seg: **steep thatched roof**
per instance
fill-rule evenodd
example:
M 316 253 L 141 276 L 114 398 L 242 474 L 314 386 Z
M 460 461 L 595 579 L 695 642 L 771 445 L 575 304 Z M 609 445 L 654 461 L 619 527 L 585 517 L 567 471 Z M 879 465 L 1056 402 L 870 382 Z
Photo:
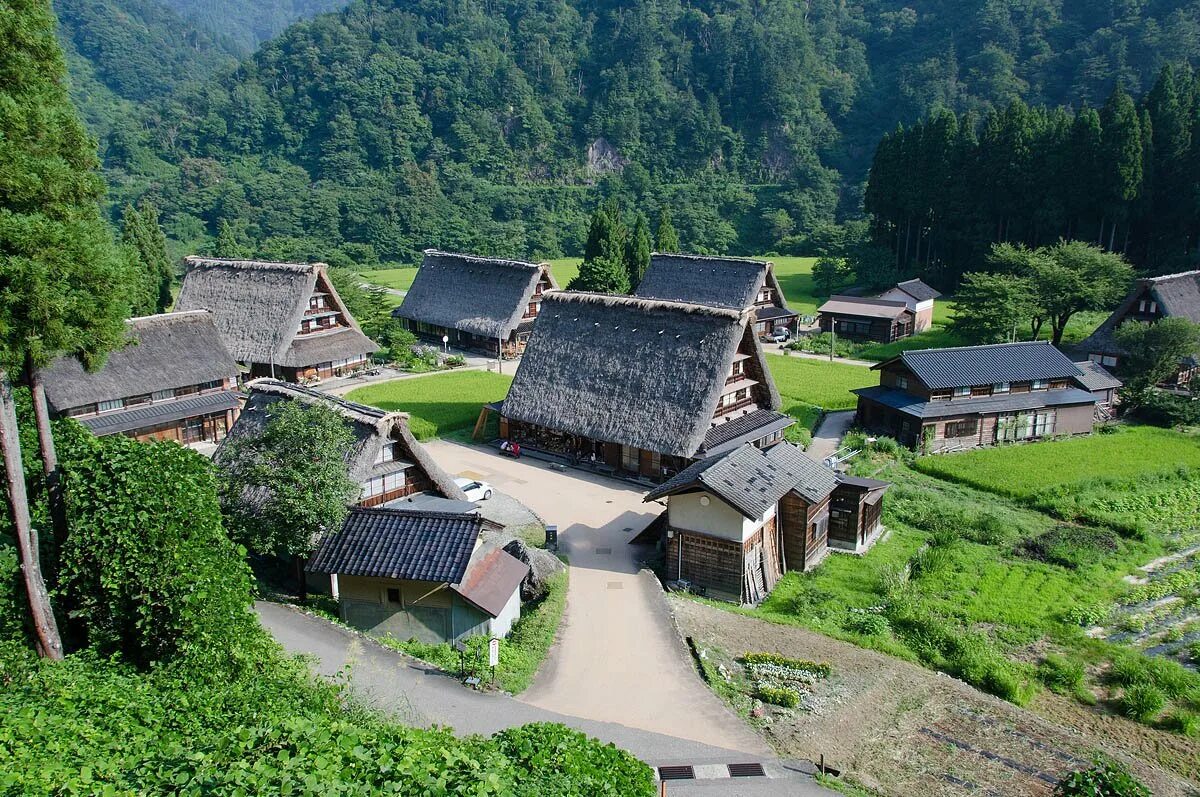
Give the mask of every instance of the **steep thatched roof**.
M 747 329 L 749 312 L 701 305 L 574 292 L 548 294 L 503 407 L 505 417 L 601 440 L 679 456 L 692 456 L 704 442 L 738 347 L 747 340 L 756 361 L 754 395 L 759 404 L 775 410 L 781 403 L 757 340 Z
M 1166 317 L 1180 317 L 1200 324 L 1200 270 L 1138 280 L 1117 309 L 1088 337 L 1071 349 L 1073 355 L 1081 357 L 1094 353 L 1116 355 L 1120 353 L 1114 335 L 1116 328 L 1125 321 L 1140 297 L 1149 294 L 1149 298 L 1158 303 L 1161 313 Z M 1200 360 L 1198 352 L 1194 360 Z
M 74 357 L 58 358 L 43 374 L 48 401 L 57 412 L 92 404 L 237 377 L 239 368 L 223 344 L 209 312 L 192 311 L 133 318 L 126 322 L 128 345 L 110 354 L 102 369 L 89 374 Z
M 735 309 L 743 309 L 753 306 L 765 283 L 774 288 L 781 307 L 787 308 L 770 262 L 739 258 L 653 253 L 650 266 L 638 286 L 635 295 L 646 298 L 695 303 Z
M 192 256 L 185 259 L 187 269 L 176 305 L 177 310 L 209 310 L 230 353 L 240 362 L 274 363 L 287 367 L 299 367 L 368 354 L 379 347 L 364 335 L 336 292 L 326 273 L 327 266 L 322 263 L 305 264 L 216 259 Z M 340 312 L 350 326 L 298 336 L 298 329 L 318 282 L 332 306 Z
M 466 500 L 466 496 L 450 476 L 437 465 L 408 429 L 408 414 L 395 412 L 390 413 L 301 386 L 271 379 L 259 379 L 248 383 L 249 395 L 241 414 L 214 457 L 219 466 L 227 442 L 246 435 L 258 435 L 269 420 L 268 409 L 274 402 L 292 400 L 308 405 L 322 404 L 342 416 L 353 431 L 355 443 L 344 455 L 350 478 L 358 483 L 378 474 L 375 463 L 384 445 L 391 441 L 399 442 L 405 456 L 420 467 L 431 479 L 443 497 L 458 500 Z
M 508 337 L 519 324 L 543 273 L 548 277 L 553 288 L 558 288 L 547 265 L 528 262 L 425 250 L 422 264 L 401 306 L 393 311 L 393 316 L 453 329 L 485 337 Z

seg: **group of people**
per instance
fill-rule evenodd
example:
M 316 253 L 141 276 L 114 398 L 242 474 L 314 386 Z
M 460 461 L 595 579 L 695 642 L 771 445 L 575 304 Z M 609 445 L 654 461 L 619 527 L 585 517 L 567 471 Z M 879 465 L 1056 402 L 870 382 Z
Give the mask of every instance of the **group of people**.
M 515 458 L 520 458 L 520 446 L 518 442 L 507 440 L 502 440 L 500 446 L 501 453 L 506 454 Z

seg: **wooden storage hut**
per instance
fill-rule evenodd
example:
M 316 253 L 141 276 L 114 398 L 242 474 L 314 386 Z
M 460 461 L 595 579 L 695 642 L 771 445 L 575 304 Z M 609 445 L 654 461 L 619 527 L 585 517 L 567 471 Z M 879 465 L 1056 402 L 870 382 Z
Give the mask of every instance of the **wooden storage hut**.
M 735 449 L 747 442 L 762 446 L 778 441 L 793 419 L 778 412 L 781 401 L 752 327 L 752 311 L 630 297 L 557 291 L 547 295 L 533 333 L 506 399 L 500 406 L 500 437 L 520 442 L 524 447 L 554 454 L 576 463 L 593 463 L 600 470 L 660 482 L 687 467 L 692 461 Z
M 430 249 L 425 251 L 422 264 L 400 307 L 393 310 L 393 316 L 405 322 L 410 331 L 441 346 L 445 337 L 451 346 L 482 351 L 494 355 L 501 350 L 505 358 L 522 355 L 545 294 L 558 288 L 548 264 L 442 252 Z
M 324 263 L 302 264 L 192 257 L 186 258 L 186 272 L 176 305 L 176 310 L 209 310 L 229 352 L 248 369 L 251 377 L 277 378 L 291 382 L 312 381 L 345 374 L 365 366 L 378 346 L 364 335 L 331 283 Z
M 834 295 L 818 308 L 818 321 L 822 332 L 833 332 L 836 336 L 852 340 L 888 343 L 913 335 L 915 328 L 915 314 L 904 300 L 890 300 L 842 295 Z
M 141 440 L 172 440 L 188 446 L 221 441 L 238 417 L 240 402 L 237 391 L 238 367 L 215 328 L 212 315 L 203 311 L 190 311 L 135 318 L 126 322 L 128 344 L 110 354 L 102 368 L 89 374 L 75 357 L 61 357 L 42 373 L 48 404 L 59 417 L 73 417 L 98 435 L 122 434 Z

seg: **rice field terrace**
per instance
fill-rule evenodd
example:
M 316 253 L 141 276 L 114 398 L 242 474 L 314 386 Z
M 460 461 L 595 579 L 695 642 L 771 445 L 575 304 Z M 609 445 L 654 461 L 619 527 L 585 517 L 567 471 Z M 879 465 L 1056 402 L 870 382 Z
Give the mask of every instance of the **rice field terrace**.
M 789 404 L 796 403 L 815 406 L 828 410 L 853 409 L 856 405 L 856 396 L 850 390 L 878 383 L 878 374 L 863 366 L 791 356 L 770 355 L 767 360 L 777 386 L 784 401 L 784 411 L 788 411 Z
M 410 427 L 417 440 L 425 440 L 472 428 L 477 421 L 482 405 L 505 398 L 512 379 L 511 375 L 482 371 L 458 371 L 395 380 L 357 388 L 346 395 L 347 400 L 378 407 L 385 410 L 410 413 Z
M 894 482 L 884 501 L 885 536 L 863 557 L 832 554 L 811 574 L 789 573 L 758 609 L 731 609 L 774 622 L 800 625 L 948 673 L 1012 702 L 1039 708 L 1041 691 L 1061 693 L 1086 712 L 1122 716 L 1174 737 L 1192 752 L 1184 762 L 1176 754 L 1161 763 L 1192 778 L 1200 776 L 1200 568 L 1200 467 L 1180 467 L 1200 458 L 1196 437 L 1157 429 L 1133 428 L 1112 434 L 962 454 L 915 459 L 885 440 L 866 446 L 867 453 L 852 465 L 855 473 Z M 1122 461 L 1119 441 L 1127 443 L 1133 463 Z M 1019 477 L 1013 486 L 1004 483 L 1005 472 Z

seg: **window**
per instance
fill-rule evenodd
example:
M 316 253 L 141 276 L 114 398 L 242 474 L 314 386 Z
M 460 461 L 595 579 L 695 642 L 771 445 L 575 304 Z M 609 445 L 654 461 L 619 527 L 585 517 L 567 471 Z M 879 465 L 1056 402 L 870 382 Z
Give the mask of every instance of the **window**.
M 151 395 L 151 400 L 157 402 L 172 399 L 174 396 L 174 390 L 166 390 L 154 391 Z
M 896 376 L 896 386 L 901 389 L 907 389 L 909 385 L 908 379 L 903 376 Z
M 1118 361 L 1116 356 L 1108 355 L 1097 353 L 1091 353 L 1089 356 L 1089 360 L 1110 368 L 1116 366 Z
M 992 385 L 992 390 L 993 394 L 1005 393 L 1009 393 L 1011 386 L 1009 382 L 1000 382 Z
M 97 404 L 90 404 L 69 409 L 66 413 L 67 417 L 72 417 L 90 414 L 97 412 Z
M 391 603 L 401 604 L 400 592 L 399 588 L 387 588 L 386 592 L 387 594 L 387 601 Z
M 1048 388 L 1048 380 L 1033 380 L 1032 385 L 1032 390 L 1044 390 Z
M 965 397 L 971 395 L 971 386 L 961 386 L 953 388 L 953 397 Z
M 1157 302 L 1149 299 L 1141 299 L 1139 303 L 1138 309 L 1140 313 L 1149 314 L 1157 314 Z
M 736 377 L 744 374 L 744 361 L 739 360 L 733 363 L 732 370 L 732 375 Z
M 396 459 L 396 443 L 385 443 L 382 447 L 380 452 L 375 461 L 375 464 L 380 464 L 395 461 Z
M 761 292 L 759 296 L 758 303 L 766 303 L 772 301 L 773 297 L 772 289 L 768 288 L 764 288 Z
M 951 395 L 951 391 L 942 389 L 944 390 L 937 390 L 931 392 L 931 400 L 942 400 L 949 399 Z
M 201 391 L 217 389 L 218 388 L 224 387 L 224 380 L 212 380 L 212 381 L 201 383 L 198 387 Z
M 124 408 L 124 403 L 123 399 L 115 399 L 117 400 L 102 401 L 98 403 L 98 411 L 101 412 L 120 409 Z
M 124 403 L 126 407 L 137 406 L 137 405 L 146 404 L 151 402 L 151 398 L 150 394 L 140 394 L 142 395 L 132 396 L 125 399 Z
M 945 425 L 944 436 L 947 438 L 957 438 L 974 436 L 978 430 L 978 420 L 974 418 L 948 422 Z
M 527 304 L 527 309 L 525 313 L 525 318 L 533 317 L 537 317 L 539 310 L 539 302 L 531 302 Z

